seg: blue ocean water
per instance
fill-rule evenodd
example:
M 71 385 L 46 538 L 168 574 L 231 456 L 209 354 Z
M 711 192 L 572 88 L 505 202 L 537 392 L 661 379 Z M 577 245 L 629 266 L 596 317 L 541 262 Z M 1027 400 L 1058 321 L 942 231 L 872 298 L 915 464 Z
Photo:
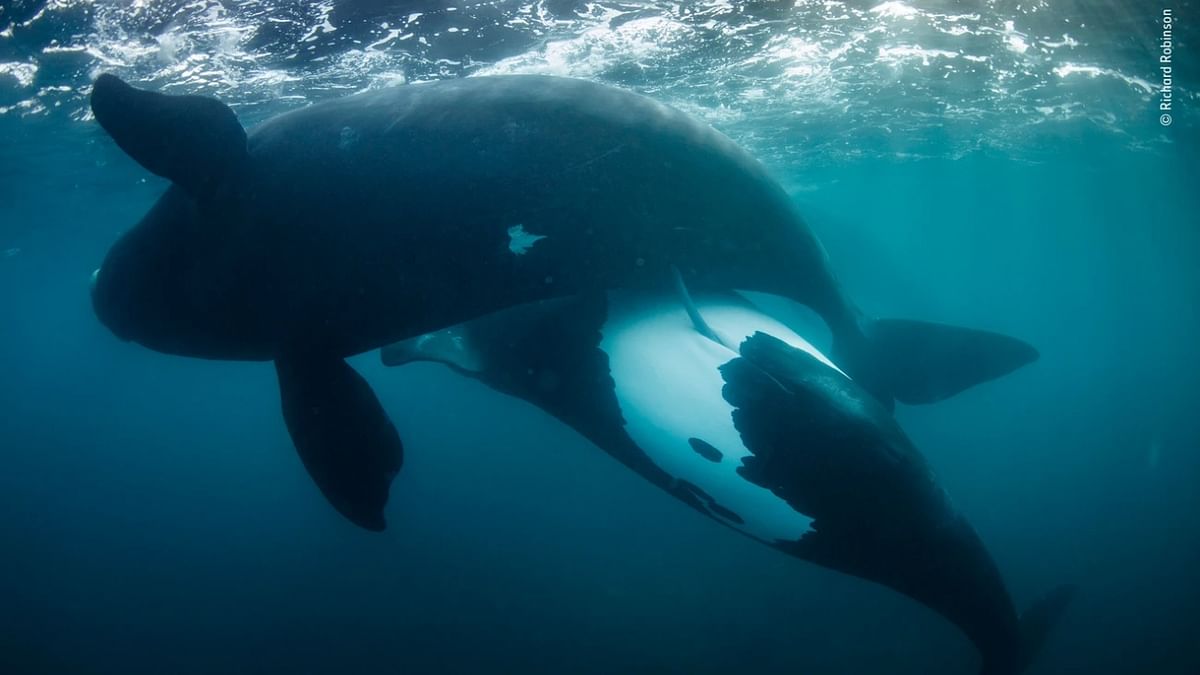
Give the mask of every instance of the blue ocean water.
M 557 72 L 630 86 L 700 115 L 760 156 L 798 202 L 851 296 L 870 314 L 965 324 L 1021 336 L 1042 352 L 1037 363 L 936 405 L 898 408 L 897 416 L 988 545 L 1019 607 L 1061 582 L 1081 591 L 1030 673 L 1199 673 L 1200 427 L 1195 411 L 1200 382 L 1200 290 L 1195 57 L 1183 28 L 1200 12 L 1179 3 L 1173 124 L 1159 123 L 1162 8 L 1142 3 L 662 3 L 117 3 L 64 1 L 7 4 L 0 16 L 0 593 L 0 673 L 970 673 L 976 659 L 968 643 L 943 618 L 890 591 L 789 558 L 696 515 L 537 410 L 428 364 L 385 370 L 372 353 L 354 359 L 403 434 L 408 455 L 391 493 L 386 534 L 360 532 L 329 509 L 298 462 L 281 419 L 271 365 L 198 361 L 156 354 L 113 338 L 91 313 L 87 279 L 115 238 L 141 216 L 165 186 L 122 154 L 86 115 L 86 83 L 105 70 L 163 90 L 221 95 L 250 123 L 310 101 L 413 80 L 504 72 Z

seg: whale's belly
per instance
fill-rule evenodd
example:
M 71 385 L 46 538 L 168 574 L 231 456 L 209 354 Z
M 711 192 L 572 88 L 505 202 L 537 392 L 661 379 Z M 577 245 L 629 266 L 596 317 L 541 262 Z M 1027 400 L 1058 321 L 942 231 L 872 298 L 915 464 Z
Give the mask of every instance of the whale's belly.
M 719 367 L 739 356 L 732 350 L 756 331 L 766 332 L 836 368 L 824 355 L 795 331 L 750 306 L 730 300 L 698 301 L 698 309 L 725 345 L 718 344 L 696 331 L 685 309 L 673 299 L 628 293 L 610 293 L 609 316 L 602 330 L 601 349 L 609 355 L 609 366 L 627 433 L 652 462 L 675 480 L 675 486 L 692 492 L 713 517 L 757 539 L 770 543 L 796 540 L 811 528 L 812 519 L 798 512 L 774 493 L 743 478 L 738 471 L 742 459 L 750 454 L 733 422 L 733 408 L 721 394 L 725 383 Z

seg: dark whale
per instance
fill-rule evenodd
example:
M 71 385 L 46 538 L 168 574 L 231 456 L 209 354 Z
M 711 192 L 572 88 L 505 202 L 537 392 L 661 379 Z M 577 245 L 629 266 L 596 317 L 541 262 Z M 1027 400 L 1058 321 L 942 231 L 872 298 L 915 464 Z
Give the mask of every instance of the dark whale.
M 960 628 L 979 650 L 986 675 L 1011 675 L 1025 669 L 1074 593 L 1072 587 L 1057 588 L 1019 618 L 995 564 L 974 529 L 938 484 L 929 465 L 883 405 L 854 382 L 807 339 L 733 293 L 678 300 L 667 294 L 612 292 L 532 303 L 383 348 L 383 363 L 394 366 L 422 360 L 440 362 L 499 391 L 524 399 L 563 421 L 654 484 L 713 519 L 795 557 L 887 586 L 933 609 Z
M 995 334 L 920 322 L 869 320 L 844 297 L 828 267 L 823 250 L 783 191 L 758 162 L 714 129 L 672 108 L 625 90 L 580 80 L 534 76 L 487 77 L 414 84 L 328 101 L 271 118 L 247 134 L 230 108 L 208 97 L 163 95 L 131 87 L 112 75 L 101 75 L 90 94 L 94 116 L 116 143 L 143 167 L 173 183 L 143 219 L 113 245 L 93 280 L 93 303 L 98 317 L 115 335 L 161 352 L 211 359 L 273 360 L 278 366 L 285 418 L 306 466 L 327 497 L 356 524 L 380 530 L 389 482 L 402 463 L 401 441 L 366 383 L 342 361 L 345 357 L 526 302 L 606 288 L 663 287 L 675 266 L 693 290 L 744 289 L 776 293 L 811 307 L 830 325 L 839 362 L 884 404 L 932 402 L 1031 362 L 1038 353 L 1025 343 Z

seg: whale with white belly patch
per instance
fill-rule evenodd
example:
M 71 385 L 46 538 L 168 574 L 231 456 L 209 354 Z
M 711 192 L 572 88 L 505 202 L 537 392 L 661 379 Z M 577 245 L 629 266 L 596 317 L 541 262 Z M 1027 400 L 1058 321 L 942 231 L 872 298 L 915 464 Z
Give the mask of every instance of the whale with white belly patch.
M 441 362 L 504 393 L 524 399 L 576 429 L 610 455 L 697 510 L 742 533 L 806 561 L 888 586 L 927 606 L 957 625 L 978 648 L 986 675 L 1010 675 L 1024 671 L 1074 594 L 1072 586 L 1059 587 L 1019 617 L 994 563 L 973 528 L 938 485 L 934 473 L 883 404 L 862 389 L 809 339 L 736 294 L 701 295 L 693 302 L 681 285 L 679 294 L 617 291 L 531 303 L 384 348 L 383 363 L 394 366 L 422 360 Z

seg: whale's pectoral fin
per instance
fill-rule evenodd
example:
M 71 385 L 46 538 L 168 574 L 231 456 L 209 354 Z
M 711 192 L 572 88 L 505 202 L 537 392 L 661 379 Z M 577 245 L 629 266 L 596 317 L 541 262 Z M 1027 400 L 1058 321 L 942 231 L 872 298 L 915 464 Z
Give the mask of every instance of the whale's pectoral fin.
M 992 332 L 921 321 L 886 319 L 866 322 L 863 328 L 864 340 L 852 345 L 839 343 L 835 348 L 836 359 L 864 387 L 887 405 L 894 399 L 907 404 L 926 404 L 943 400 L 975 385 L 1000 377 L 1036 360 L 1040 356 L 1034 347 L 1018 339 Z
M 214 99 L 195 95 L 168 95 L 136 88 L 109 74 L 101 74 L 94 83 L 90 101 L 95 118 L 122 150 L 149 171 L 170 180 L 185 189 L 193 198 L 202 199 L 209 197 L 229 171 L 244 161 L 247 155 L 247 135 L 231 108 Z
M 306 469 L 328 501 L 346 518 L 367 530 L 380 531 L 385 527 L 384 509 L 392 480 L 402 466 L 403 448 L 398 434 L 367 382 L 342 359 L 334 356 L 282 358 L 276 361 L 284 418 L 295 446 Z
M 556 354 L 552 346 L 585 342 L 590 349 L 600 342 L 598 333 L 595 340 L 583 339 L 582 332 L 599 322 L 606 306 L 603 294 L 589 294 L 555 298 L 531 302 L 505 309 L 441 330 L 424 334 L 385 346 L 379 351 L 384 366 L 395 367 L 417 362 L 434 362 L 446 365 L 463 375 L 485 380 L 495 377 L 512 385 L 524 377 L 535 367 Z
M 384 366 L 394 367 L 422 361 L 441 363 L 447 365 L 468 376 L 476 376 L 482 368 L 481 356 L 474 343 L 471 339 L 472 323 L 482 324 L 486 319 L 479 319 L 475 321 L 411 338 L 385 346 L 380 350 L 381 360 Z
M 672 265 L 671 269 L 677 298 L 683 306 L 696 331 L 706 338 L 721 346 L 736 351 L 735 345 L 726 345 L 703 317 L 696 306 L 677 266 Z

